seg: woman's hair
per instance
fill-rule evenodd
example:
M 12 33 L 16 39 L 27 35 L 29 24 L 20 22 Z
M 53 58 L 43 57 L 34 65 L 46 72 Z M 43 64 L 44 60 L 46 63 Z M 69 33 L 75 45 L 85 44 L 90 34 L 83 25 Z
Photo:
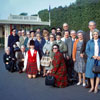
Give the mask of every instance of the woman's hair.
M 59 45 L 57 44 L 53 44 L 52 49 L 53 52 L 53 48 L 55 45 L 58 49 L 59 52 Z

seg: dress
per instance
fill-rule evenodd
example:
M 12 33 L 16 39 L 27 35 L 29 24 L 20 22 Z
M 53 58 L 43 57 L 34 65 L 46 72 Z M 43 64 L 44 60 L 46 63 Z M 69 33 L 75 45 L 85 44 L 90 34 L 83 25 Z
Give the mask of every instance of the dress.
M 92 69 L 94 65 L 95 61 L 93 58 L 94 54 L 95 48 L 94 49 L 95 45 L 93 38 L 92 40 L 90 40 L 87 42 L 86 49 L 87 60 L 86 67 L 86 72 L 85 73 L 87 78 L 91 78 L 100 77 L 100 74 L 96 74 L 92 72 Z M 98 41 L 99 51 L 98 56 L 100 56 L 100 39 L 98 39 Z M 100 66 L 100 61 L 98 61 L 98 66 Z
M 84 59 L 80 57 L 80 52 L 83 42 L 84 41 L 80 41 L 77 43 L 76 56 L 76 60 L 74 66 L 74 70 L 79 73 L 80 72 L 81 73 L 85 73 L 85 64 Z
M 55 86 L 60 87 L 58 88 L 63 88 L 67 86 L 68 85 L 67 78 L 67 72 L 65 63 L 64 58 L 62 54 L 63 53 L 58 52 L 56 54 L 55 52 L 54 58 L 52 62 L 53 68 L 51 71 L 51 76 L 52 74 L 55 78 Z

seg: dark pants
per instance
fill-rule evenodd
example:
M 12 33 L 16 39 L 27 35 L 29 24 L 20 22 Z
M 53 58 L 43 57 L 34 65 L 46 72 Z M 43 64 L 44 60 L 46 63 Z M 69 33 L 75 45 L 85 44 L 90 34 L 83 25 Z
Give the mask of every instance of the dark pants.
M 5 64 L 6 69 L 11 72 L 14 72 L 16 69 L 16 65 L 15 61 L 10 61 L 9 64 Z
M 77 72 L 75 71 L 74 70 L 74 63 L 71 57 L 70 59 L 66 61 L 67 68 L 68 74 L 68 78 L 69 82 L 72 81 L 70 82 L 74 81 L 77 82 L 78 78 Z
M 24 66 L 24 62 L 18 62 L 18 65 L 19 71 L 23 71 L 22 70 Z

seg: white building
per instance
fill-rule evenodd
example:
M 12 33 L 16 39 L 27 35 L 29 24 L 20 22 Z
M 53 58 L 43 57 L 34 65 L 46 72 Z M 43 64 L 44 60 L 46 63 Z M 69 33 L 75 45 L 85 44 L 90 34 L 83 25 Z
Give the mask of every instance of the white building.
M 42 20 L 38 17 L 40 16 L 30 16 L 16 15 L 10 15 L 7 20 L 0 20 L 0 38 L 4 37 L 4 42 L 5 48 L 7 46 L 8 42 L 8 36 L 10 35 L 12 28 L 14 28 L 16 25 L 16 29 L 23 29 L 21 28 L 25 27 L 23 28 L 27 30 L 28 29 L 32 30 L 30 29 L 33 29 L 33 26 L 50 25 L 50 23 L 49 22 L 45 22 L 41 21 Z M 1 46 L 1 42 L 0 44 Z

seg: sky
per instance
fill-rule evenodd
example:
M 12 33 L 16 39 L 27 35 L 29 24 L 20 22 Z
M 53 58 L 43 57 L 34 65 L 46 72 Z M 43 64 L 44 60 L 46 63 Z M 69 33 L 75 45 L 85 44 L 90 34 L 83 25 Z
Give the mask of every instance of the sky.
M 62 6 L 63 6 L 63 7 L 67 5 L 67 6 L 76 1 L 77 0 L 0 0 L 0 19 L 7 19 L 10 14 L 17 15 L 18 15 L 23 12 L 25 12 L 29 14 L 27 15 L 38 14 L 38 11 L 45 9 L 49 9 L 49 4 L 51 7 L 51 9 L 55 7 Z

